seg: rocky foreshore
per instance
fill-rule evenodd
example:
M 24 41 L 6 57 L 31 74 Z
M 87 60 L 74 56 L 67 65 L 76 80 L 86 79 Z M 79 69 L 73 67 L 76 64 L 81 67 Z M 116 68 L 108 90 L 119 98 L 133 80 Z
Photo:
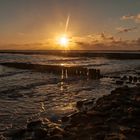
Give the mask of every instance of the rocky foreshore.
M 77 102 L 77 107 L 79 111 L 75 113 L 68 116 L 64 116 L 58 124 L 54 123 L 47 119 L 38 120 L 27 123 L 27 127 L 22 129 L 14 130 L 4 134 L 0 139 L 5 140 L 3 139 L 22 140 L 139 140 L 140 138 L 140 118 L 139 120 L 140 114 L 140 87 L 124 87 L 118 88 L 111 92 L 111 94 L 104 96 L 96 101 L 93 107 L 94 100 L 86 101 L 81 101 Z M 87 104 L 91 108 L 86 108 Z

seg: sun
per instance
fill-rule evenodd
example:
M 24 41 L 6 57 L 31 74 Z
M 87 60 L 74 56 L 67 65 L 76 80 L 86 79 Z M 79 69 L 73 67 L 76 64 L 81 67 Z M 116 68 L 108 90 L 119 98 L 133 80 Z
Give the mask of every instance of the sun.
M 69 38 L 65 35 L 61 36 L 60 36 L 58 40 L 58 44 L 63 47 L 67 47 L 69 43 Z

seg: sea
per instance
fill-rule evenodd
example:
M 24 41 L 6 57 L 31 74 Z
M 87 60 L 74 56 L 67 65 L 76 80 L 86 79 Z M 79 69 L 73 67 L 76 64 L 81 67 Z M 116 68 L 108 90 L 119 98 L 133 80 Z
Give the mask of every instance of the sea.
M 122 59 L 106 57 L 103 55 L 98 56 L 94 56 L 95 52 L 94 53 L 90 52 L 90 56 L 82 54 L 78 55 L 78 52 L 73 52 L 77 55 L 64 55 L 65 52 L 60 55 L 61 52 L 54 53 L 37 53 L 37 51 L 33 53 L 26 53 L 25 54 L 23 50 L 22 53 L 18 53 L 8 52 L 0 53 L 0 134 L 10 129 L 14 129 L 21 128 L 25 127 L 26 123 L 32 120 L 46 117 L 54 121 L 59 121 L 62 116 L 67 114 L 67 115 L 77 111 L 76 106 L 76 101 L 95 99 L 95 101 L 101 97 L 110 93 L 113 89 L 123 85 L 116 85 L 116 79 L 113 77 L 134 76 L 138 76 L 138 73 L 140 73 L 140 59 Z M 8 62 L 13 63 L 26 63 L 30 64 L 51 65 L 81 66 L 83 67 L 100 69 L 101 73 L 104 76 L 100 79 L 85 79 L 78 77 L 73 76 L 69 76 L 64 80 L 61 75 L 45 72 L 39 72 L 27 69 L 19 69 L 12 67 L 8 67 L 1 65 Z M 123 54 L 124 56 L 129 52 L 121 52 L 121 56 Z M 133 82 L 128 86 L 136 86 Z M 139 52 L 132 52 L 131 54 L 135 55 L 135 53 L 140 54 Z M 108 52 L 109 54 L 113 52 Z

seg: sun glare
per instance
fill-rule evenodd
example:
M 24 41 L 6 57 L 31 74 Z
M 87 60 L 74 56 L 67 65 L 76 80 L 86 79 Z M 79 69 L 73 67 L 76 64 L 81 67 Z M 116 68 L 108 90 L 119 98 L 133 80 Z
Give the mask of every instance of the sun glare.
M 67 47 L 69 43 L 69 38 L 65 35 L 63 36 L 61 36 L 58 40 L 59 45 L 61 45 L 63 47 Z

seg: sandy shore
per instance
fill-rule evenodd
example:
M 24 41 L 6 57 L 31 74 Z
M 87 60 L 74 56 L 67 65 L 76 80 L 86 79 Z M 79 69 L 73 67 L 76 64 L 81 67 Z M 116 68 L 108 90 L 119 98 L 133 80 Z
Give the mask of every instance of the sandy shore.
M 1 138 L 2 140 L 6 139 L 19 140 L 56 140 L 140 140 L 140 118 L 139 120 L 140 113 L 140 86 L 131 88 L 127 87 L 118 88 L 111 92 L 111 94 L 104 96 L 97 100 L 96 104 L 93 106 L 94 99 L 89 101 L 81 101 L 77 102 L 77 107 L 79 111 L 75 113 L 68 116 L 64 116 L 59 123 L 54 123 L 46 118 L 39 120 L 32 121 L 27 123 L 27 127 L 22 129 L 16 130 L 10 130 L 10 132 L 5 133 Z M 85 107 L 88 106 L 88 108 Z

